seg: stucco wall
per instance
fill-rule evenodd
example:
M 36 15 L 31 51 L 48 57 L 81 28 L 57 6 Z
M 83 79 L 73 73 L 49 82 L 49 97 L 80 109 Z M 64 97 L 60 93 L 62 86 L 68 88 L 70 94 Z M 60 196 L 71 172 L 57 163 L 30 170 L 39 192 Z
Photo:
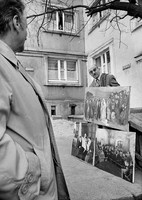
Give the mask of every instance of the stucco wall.
M 98 48 L 101 53 L 101 47 L 102 49 L 106 46 L 105 45 L 109 47 L 110 49 L 111 63 L 111 68 L 112 74 L 114 74 L 121 86 L 131 86 L 131 95 L 130 106 L 131 108 L 142 107 L 142 100 L 141 102 L 142 94 L 142 62 L 136 62 L 135 56 L 136 56 L 141 53 L 142 53 L 142 43 L 141 38 L 142 30 L 142 26 L 140 26 L 137 30 L 133 31 L 131 31 L 130 22 L 131 22 L 129 17 L 127 17 L 127 18 L 121 21 L 122 25 L 120 25 L 121 31 L 121 35 L 119 31 L 120 30 L 115 30 L 112 26 L 108 29 L 106 28 L 108 23 L 106 20 L 101 23 L 99 27 L 96 27 L 93 31 L 89 33 L 90 27 L 90 23 L 85 30 L 85 50 L 88 56 L 88 59 L 87 66 L 89 70 L 91 64 L 90 60 L 92 59 L 93 52 L 97 51 Z M 88 83 L 91 83 L 92 79 L 88 73 Z M 87 21 L 86 15 L 85 13 L 84 16 Z M 110 15 L 109 18 L 110 20 Z
M 83 17 L 83 9 L 78 9 L 76 10 L 77 20 L 77 29 L 78 29 L 77 33 L 73 34 L 74 33 L 64 33 L 64 31 L 52 31 L 44 27 L 44 29 L 39 29 L 41 30 L 39 34 L 38 33 L 39 28 L 41 25 L 43 21 L 43 16 L 38 17 L 30 23 L 29 23 L 28 28 L 28 35 L 25 47 L 26 50 L 42 50 L 52 52 L 58 52 L 71 53 L 71 52 L 80 54 L 85 53 L 84 44 L 84 31 L 80 31 L 80 30 L 84 24 Z M 40 6 L 42 5 L 40 0 L 39 1 L 39 2 L 35 4 L 33 3 L 29 5 L 32 5 L 27 7 L 27 15 L 30 16 L 36 13 L 39 13 L 44 11 L 44 7 Z M 82 4 L 81 0 L 68 1 L 66 5 L 66 1 L 61 1 L 64 2 L 61 6 L 70 5 Z M 57 5 L 61 5 L 61 3 L 56 0 L 55 0 L 51 2 L 53 3 L 51 4 Z M 30 22 L 32 18 L 28 19 L 28 23 L 29 21 Z M 45 17 L 45 23 L 46 21 L 46 15 Z
M 40 33 L 38 34 L 39 27 L 42 23 L 43 17 L 39 17 L 34 19 L 28 26 L 28 35 L 27 40 L 25 44 L 25 52 L 17 55 L 26 69 L 29 74 L 39 83 L 43 90 L 45 98 L 46 99 L 49 111 L 51 110 L 51 105 L 56 105 L 57 115 L 62 115 L 64 118 L 71 114 L 70 110 L 71 112 L 70 103 L 76 103 L 75 114 L 79 115 L 83 114 L 84 91 L 86 86 L 86 62 L 82 61 L 85 57 L 84 30 L 75 34 L 69 33 L 65 33 L 61 31 L 52 31 L 40 29 Z M 61 84 L 58 82 L 54 84 L 48 82 L 47 56 L 58 57 L 64 59 L 66 58 L 71 59 L 75 59 L 79 64 L 79 79 L 78 83 L 74 86 L 71 82 L 66 85 L 66 83 Z M 34 3 L 28 4 L 27 10 L 28 16 L 33 14 L 42 12 L 44 8 L 41 3 L 41 0 L 37 0 L 35 4 Z M 83 17 L 83 9 L 77 9 L 77 14 L 78 32 L 84 24 Z M 77 0 L 73 1 L 69 0 L 68 4 L 73 3 L 74 5 L 78 4 L 82 4 L 82 0 Z M 58 4 L 62 3 L 56 0 L 55 0 L 51 2 Z M 67 2 L 63 0 L 63 6 Z M 32 18 L 27 20 L 29 22 Z

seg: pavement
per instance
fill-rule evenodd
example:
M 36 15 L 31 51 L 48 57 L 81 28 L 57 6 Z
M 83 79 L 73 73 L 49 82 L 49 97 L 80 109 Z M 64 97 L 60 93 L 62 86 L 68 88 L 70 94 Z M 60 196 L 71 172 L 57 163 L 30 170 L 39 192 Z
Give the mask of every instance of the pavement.
M 142 200 L 142 171 L 137 171 L 135 179 L 135 183 L 131 183 L 127 181 L 113 175 L 97 168 L 71 155 L 71 153 L 73 134 L 68 134 L 70 135 L 64 134 L 60 134 L 59 128 L 57 126 L 55 132 L 55 135 L 57 144 L 64 173 L 69 191 L 71 199 L 72 200 Z M 63 128 L 63 124 L 59 125 L 61 126 L 62 132 L 66 130 L 66 134 L 69 130 L 69 126 Z M 54 124 L 55 126 L 55 121 Z

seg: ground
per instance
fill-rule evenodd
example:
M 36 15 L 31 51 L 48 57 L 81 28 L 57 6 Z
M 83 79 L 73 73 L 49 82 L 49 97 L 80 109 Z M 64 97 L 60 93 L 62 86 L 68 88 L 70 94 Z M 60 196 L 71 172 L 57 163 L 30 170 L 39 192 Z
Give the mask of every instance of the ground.
M 66 180 L 70 195 L 72 200 L 142 200 L 142 176 L 137 175 L 136 178 L 139 182 L 131 183 L 123 179 L 106 172 L 95 167 L 82 161 L 74 156 L 71 155 L 71 151 L 72 145 L 74 124 L 72 121 L 57 119 L 59 120 L 52 120 L 53 126 L 54 131 L 61 160 L 62 165 Z
M 54 132 L 56 137 L 64 136 L 66 137 L 70 136 L 74 137 L 73 136 L 74 122 L 72 121 L 70 121 L 62 119 L 57 119 L 59 120 L 52 120 L 53 128 L 54 128 Z

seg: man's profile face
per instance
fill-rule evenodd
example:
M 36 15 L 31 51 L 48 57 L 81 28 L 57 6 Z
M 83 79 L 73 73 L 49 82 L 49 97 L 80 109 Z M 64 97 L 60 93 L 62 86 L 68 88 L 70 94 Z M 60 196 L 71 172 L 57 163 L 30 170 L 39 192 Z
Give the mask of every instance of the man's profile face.
M 22 52 L 24 49 L 24 44 L 26 40 L 27 36 L 27 24 L 26 13 L 24 10 L 23 14 L 21 14 L 20 18 L 21 16 L 20 26 L 21 24 L 19 32 L 17 36 L 18 43 L 17 48 L 17 52 Z

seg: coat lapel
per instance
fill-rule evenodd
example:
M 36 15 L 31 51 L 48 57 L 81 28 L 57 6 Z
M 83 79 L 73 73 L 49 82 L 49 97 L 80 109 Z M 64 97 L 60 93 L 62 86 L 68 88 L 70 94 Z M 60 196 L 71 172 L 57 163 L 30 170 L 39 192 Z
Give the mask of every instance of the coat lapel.
M 33 88 L 35 92 L 38 96 L 40 100 L 46 111 L 47 111 L 47 107 L 45 102 L 44 95 L 42 93 L 41 89 L 37 83 L 32 79 L 33 78 L 29 76 L 26 72 L 24 68 L 20 62 L 19 60 L 18 62 L 18 67 L 19 71 L 23 76 L 31 85 Z
M 58 194 L 58 199 L 61 200 L 65 199 L 70 200 L 70 199 L 66 183 L 62 169 L 60 160 L 59 156 L 55 139 L 53 131 L 53 129 L 50 117 L 48 111 L 45 101 L 44 97 L 41 90 L 39 86 L 26 72 L 21 64 L 16 58 L 12 56 L 13 60 L 9 57 L 9 54 L 2 54 L 11 64 L 12 65 L 18 70 L 29 83 L 33 88 L 35 92 L 38 96 L 42 106 L 45 114 L 46 122 L 48 130 L 51 143 L 51 147 L 52 153 L 55 169 L 55 173 L 57 182 Z
M 43 106 L 46 120 L 47 128 L 48 128 L 49 136 L 51 141 L 51 145 L 53 156 L 54 162 L 58 165 L 60 165 L 60 162 L 57 162 L 60 160 L 59 157 L 58 153 L 57 148 L 54 147 L 56 147 L 56 143 L 55 138 L 53 133 L 53 129 L 50 117 L 48 111 L 45 101 L 44 97 L 38 84 L 25 72 L 24 68 L 20 62 L 18 60 L 18 65 L 19 71 L 23 76 L 31 85 L 38 96 L 42 106 Z M 55 156 L 55 155 L 58 157 L 57 159 Z

